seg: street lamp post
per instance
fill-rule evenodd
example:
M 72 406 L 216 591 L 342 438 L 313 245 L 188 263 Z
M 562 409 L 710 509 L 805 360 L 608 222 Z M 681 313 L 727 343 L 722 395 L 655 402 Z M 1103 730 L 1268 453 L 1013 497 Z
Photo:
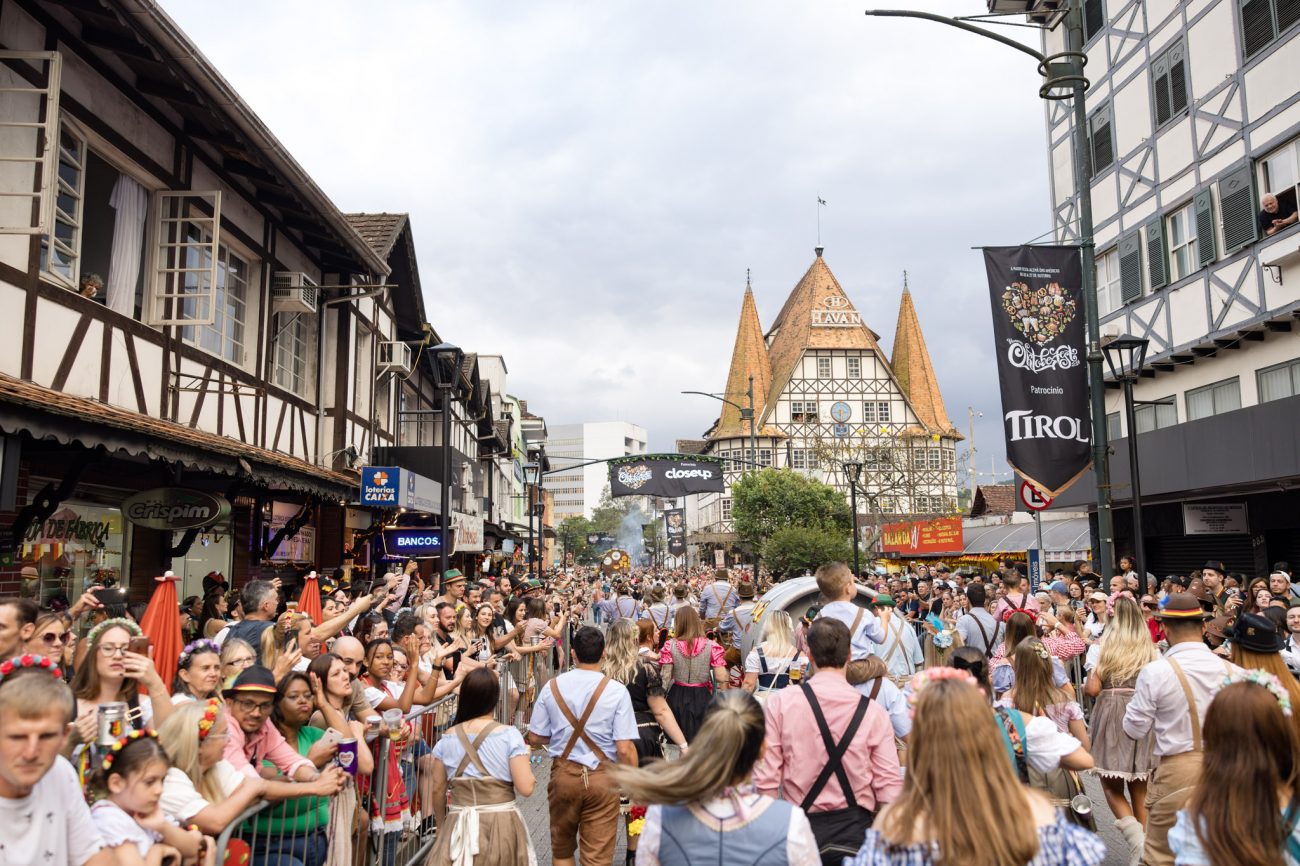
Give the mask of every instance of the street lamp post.
M 537 486 L 540 482 L 541 474 L 541 463 L 531 462 L 525 464 L 523 469 L 526 485 L 532 489 L 531 497 L 526 495 L 528 527 L 529 535 L 529 551 L 528 564 L 530 577 L 533 571 L 533 565 L 536 548 L 533 527 L 533 520 L 535 509 L 535 503 L 532 497 L 536 497 Z
M 747 462 L 752 469 L 757 463 L 756 415 L 754 405 L 753 376 L 748 376 L 748 387 L 745 394 L 749 406 L 744 406 L 717 394 L 692 390 L 683 391 L 679 393 L 711 397 L 739 410 L 741 422 L 748 421 L 750 434 L 750 448 Z
M 544 528 L 542 520 L 545 512 L 545 503 L 539 500 L 533 504 L 532 511 L 536 518 L 536 543 L 531 552 L 534 567 L 532 571 L 540 580 L 541 570 L 544 563 L 538 546 L 544 544 Z
M 852 520 L 853 571 L 855 580 L 860 579 L 859 545 L 858 532 L 857 487 L 863 465 L 857 461 L 846 461 L 841 465 L 849 480 Z
M 442 419 L 443 475 L 440 491 L 440 524 L 438 585 L 441 590 L 441 581 L 448 568 L 448 553 L 451 517 L 450 494 L 452 479 L 451 408 L 452 397 L 459 374 L 459 369 L 464 358 L 463 350 L 452 344 L 444 342 L 429 350 L 433 358 L 441 400 Z
M 1151 592 L 1153 588 L 1148 585 L 1144 546 L 1138 444 L 1133 387 L 1144 365 L 1149 340 L 1128 335 L 1124 335 L 1108 341 L 1102 346 L 1112 378 L 1121 382 L 1124 394 L 1132 504 L 1133 558 L 1134 571 L 1138 574 L 1143 592 Z
M 1087 360 L 1091 415 L 1092 456 L 1096 487 L 1098 526 L 1098 558 L 1103 577 L 1111 577 L 1115 562 L 1113 552 L 1114 536 L 1107 434 L 1105 420 L 1105 387 L 1095 280 L 1095 246 L 1090 184 L 1091 162 L 1088 139 L 1085 92 L 1089 83 L 1082 70 L 1087 60 L 1084 48 L 1082 0 L 1068 0 L 1065 11 L 1066 51 L 1046 55 L 1014 40 L 959 19 L 909 10 L 867 10 L 870 16 L 916 18 L 944 24 L 991 39 L 1027 54 L 1037 60 L 1039 72 L 1045 79 L 1039 90 L 1040 98 L 1056 100 L 1073 99 L 1073 123 L 1072 138 L 1074 183 L 1079 202 L 1079 240 L 1082 274 L 1082 291 L 1087 333 Z M 990 11 L 1012 11 L 1000 8 L 1000 0 L 990 0 Z M 1018 1 L 1017 8 L 1024 10 L 1027 4 Z

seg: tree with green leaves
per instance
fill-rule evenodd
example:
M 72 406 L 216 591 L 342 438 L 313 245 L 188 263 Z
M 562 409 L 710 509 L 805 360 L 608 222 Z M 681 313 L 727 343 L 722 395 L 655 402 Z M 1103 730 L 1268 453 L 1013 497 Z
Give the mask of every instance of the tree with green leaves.
M 814 571 L 822 565 L 831 562 L 845 562 L 852 558 L 851 543 L 845 531 L 829 530 L 799 526 L 786 526 L 776 530 L 762 546 L 762 558 L 767 567 L 775 576 L 788 577 Z
M 563 519 L 556 528 L 557 540 L 563 552 L 572 553 L 576 564 L 590 564 L 595 558 L 587 539 L 588 534 L 593 531 L 591 522 L 581 515 L 569 515 Z
M 631 509 L 629 499 L 616 499 L 612 497 L 610 486 L 607 483 L 603 489 L 600 501 L 593 511 L 593 515 L 590 521 L 592 532 L 604 534 L 617 538 L 623 521 Z
M 760 471 L 747 473 L 732 484 L 732 516 L 736 533 L 743 544 L 767 557 L 765 545 L 780 529 L 797 528 L 839 535 L 848 540 L 851 530 L 850 508 L 843 494 L 831 486 L 787 469 L 766 468 Z

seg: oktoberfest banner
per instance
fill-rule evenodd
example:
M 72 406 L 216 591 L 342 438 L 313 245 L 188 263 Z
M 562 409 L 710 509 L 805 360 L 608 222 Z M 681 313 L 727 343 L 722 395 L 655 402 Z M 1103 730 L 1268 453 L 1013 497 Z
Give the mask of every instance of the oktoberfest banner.
M 1017 472 L 1051 498 L 1068 488 L 1091 464 L 1090 418 L 1085 360 L 1085 333 L 1081 262 L 1077 246 L 1021 246 L 983 249 L 993 310 L 993 324 L 1008 461 Z
M 664 510 L 665 528 L 668 554 L 675 556 L 684 555 L 686 551 L 685 534 L 686 528 L 683 509 L 678 508 Z
M 724 486 L 721 465 L 711 461 L 685 459 L 672 456 L 648 456 L 611 462 L 609 467 L 611 493 L 612 497 L 633 496 L 647 496 L 675 498 L 694 493 L 723 492 Z

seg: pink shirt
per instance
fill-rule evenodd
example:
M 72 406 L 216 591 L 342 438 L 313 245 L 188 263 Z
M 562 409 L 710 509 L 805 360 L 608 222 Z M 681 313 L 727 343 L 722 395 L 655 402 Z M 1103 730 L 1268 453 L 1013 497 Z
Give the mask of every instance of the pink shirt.
M 999 622 L 1004 622 L 1009 613 L 1019 610 L 1029 611 L 1037 615 L 1040 611 L 1040 604 L 1035 597 L 1026 593 L 1008 593 L 1007 597 L 998 600 L 993 612 L 994 619 Z M 1007 601 L 1008 597 L 1014 598 L 1016 602 L 1015 606 Z
M 314 767 L 311 761 L 291 747 L 270 721 L 266 720 L 258 732 L 250 736 L 246 734 L 230 712 L 226 712 L 229 734 L 222 757 L 238 771 L 251 778 L 261 778 L 258 770 L 262 760 L 268 760 L 286 776 L 292 777 L 298 768 L 303 766 Z
M 765 757 L 755 770 L 753 781 L 759 793 L 781 798 L 799 806 L 827 762 L 827 749 L 802 688 L 790 687 L 770 694 L 764 705 L 767 732 Z M 903 783 L 890 717 L 880 703 L 873 700 L 842 761 L 858 806 L 873 811 L 899 797 Z M 816 674 L 809 680 L 833 737 L 838 739 L 847 727 L 863 696 L 840 675 L 825 672 Z M 811 811 L 818 812 L 847 808 L 847 800 L 836 777 L 832 776 L 815 800 Z
M 660 665 L 673 665 L 672 645 L 676 644 L 680 653 L 684 656 L 693 657 L 703 650 L 703 644 L 708 644 L 710 655 L 710 668 L 726 667 L 725 652 L 721 646 L 707 638 L 697 638 L 689 645 L 679 640 L 667 640 L 660 651 Z

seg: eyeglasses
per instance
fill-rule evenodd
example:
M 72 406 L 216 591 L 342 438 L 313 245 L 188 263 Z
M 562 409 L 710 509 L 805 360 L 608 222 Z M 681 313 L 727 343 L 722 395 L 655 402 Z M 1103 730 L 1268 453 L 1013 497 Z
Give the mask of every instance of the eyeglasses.
M 273 704 L 270 702 L 255 702 L 240 698 L 234 698 L 231 702 L 245 712 L 252 714 L 260 714 L 264 715 L 271 712 Z
M 129 645 L 117 645 L 101 644 L 98 648 L 99 653 L 106 657 L 125 656 L 129 650 Z
M 65 632 L 61 634 L 46 633 L 41 636 L 41 641 L 48 645 L 60 644 L 67 645 L 71 638 L 71 633 Z
M 1141 608 L 1149 610 L 1153 610 L 1157 608 L 1157 605 L 1153 603 L 1142 603 Z
M 245 668 L 253 666 L 255 662 L 255 660 L 252 656 L 248 657 L 233 659 L 227 662 L 231 666 L 237 668 Z

